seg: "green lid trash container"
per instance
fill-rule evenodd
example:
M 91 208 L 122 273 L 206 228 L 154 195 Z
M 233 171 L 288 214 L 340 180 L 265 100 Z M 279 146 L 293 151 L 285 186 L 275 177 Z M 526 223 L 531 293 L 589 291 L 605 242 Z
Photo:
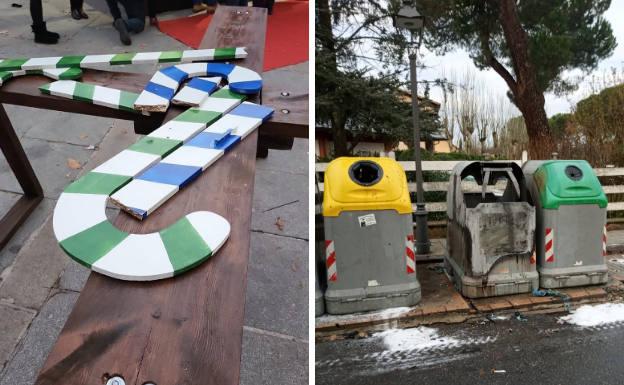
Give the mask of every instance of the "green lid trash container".
M 512 162 L 494 161 L 490 162 L 474 161 L 472 162 L 461 162 L 455 166 L 452 172 L 447 193 L 447 243 L 448 255 L 445 259 L 446 269 L 458 290 L 466 297 L 477 298 L 530 292 L 538 287 L 538 275 L 532 254 L 534 242 L 535 216 L 535 208 L 529 201 L 524 177 L 520 166 Z
M 606 248 L 606 210 L 608 201 L 600 183 L 589 163 L 583 160 L 548 160 L 546 161 L 529 161 L 523 167 L 523 171 L 526 176 L 531 197 L 536 206 L 536 254 L 541 288 L 559 288 L 607 283 Z
M 417 279 L 412 219 L 412 208 L 404 169 L 395 161 L 388 158 L 370 158 L 340 157 L 329 163 L 324 178 L 323 210 L 325 239 L 325 266 L 327 274 L 327 287 L 325 291 L 325 311 L 330 314 L 343 314 L 414 305 L 419 302 L 421 295 L 420 285 Z

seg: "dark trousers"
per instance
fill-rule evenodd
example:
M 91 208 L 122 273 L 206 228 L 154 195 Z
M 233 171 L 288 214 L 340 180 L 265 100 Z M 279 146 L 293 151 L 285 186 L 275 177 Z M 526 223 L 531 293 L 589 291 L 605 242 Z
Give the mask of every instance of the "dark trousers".
M 43 24 L 43 17 L 42 4 L 41 0 L 30 0 L 30 11 L 33 22 L 33 25 Z
M 136 33 L 140 32 L 144 29 L 145 23 L 145 4 L 143 0 L 106 0 L 108 6 L 111 14 L 114 19 L 120 19 L 122 16 L 118 3 L 121 3 L 125 10 L 129 20 L 125 20 L 128 30 Z
M 70 0 L 70 5 L 72 10 L 75 9 L 79 9 L 79 10 L 83 8 L 83 0 Z

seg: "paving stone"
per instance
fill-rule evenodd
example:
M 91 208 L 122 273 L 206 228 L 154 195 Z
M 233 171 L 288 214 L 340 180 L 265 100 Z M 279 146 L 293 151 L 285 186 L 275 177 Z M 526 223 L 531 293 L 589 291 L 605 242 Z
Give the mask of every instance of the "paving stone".
M 309 140 L 305 139 L 295 139 L 291 151 L 269 150 L 269 154 L 267 158 L 263 159 L 257 159 L 256 169 L 258 170 L 286 172 L 293 174 L 299 174 L 307 176 L 308 172 Z
M 8 300 L 16 305 L 32 309 L 39 309 L 45 301 L 58 278 L 68 262 L 68 258 L 58 245 L 52 230 L 52 220 L 48 220 L 41 230 L 21 251 L 15 261 L 7 278 L 0 285 L 0 300 Z
M 537 305 L 541 304 L 545 304 L 553 302 L 556 299 L 553 297 L 541 297 L 531 296 L 530 299 L 532 303 L 533 304 Z
M 0 218 L 4 216 L 20 197 L 20 195 L 15 193 L 7 192 L 0 191 Z
M 252 233 L 250 259 L 248 266 L 248 278 L 245 311 L 245 324 L 255 327 L 294 336 L 301 338 L 306 338 L 308 334 L 308 242 L 286 237 L 264 234 Z
M 66 320 L 78 297 L 78 293 L 68 292 L 60 292 L 52 296 L 46 303 L 33 321 L 24 338 L 17 348 L 15 355 L 6 366 L 0 377 L 0 385 L 26 385 L 33 384 L 37 375 L 60 332 Z
M 521 294 L 523 295 L 518 295 L 509 297 L 509 301 L 512 305 L 514 308 L 518 308 L 530 306 L 532 303 L 530 296 L 532 296 L 529 294 Z
M 563 290 L 563 293 L 568 295 L 569 296 L 571 300 L 575 301 L 576 300 L 580 300 L 585 298 L 589 296 L 585 288 L 580 287 L 582 288 L 572 288 Z
M 60 143 L 53 143 L 38 139 L 24 138 L 20 141 L 43 188 L 46 197 L 55 198 L 61 193 L 65 186 L 77 177 L 79 170 L 69 168 L 67 164 L 68 159 L 73 159 L 84 165 L 91 155 L 91 151 L 79 146 Z M 5 190 L 17 192 L 21 193 L 21 189 L 4 158 L 0 158 L 0 185 Z
M 240 385 L 301 385 L 309 383 L 308 374 L 308 343 L 280 338 L 244 329 L 243 338 L 243 350 L 241 361 Z
M 68 290 L 73 291 L 80 292 L 84 286 L 91 272 L 91 270 L 72 260 L 70 260 L 67 265 L 60 279 L 59 284 L 59 288 L 63 290 Z
M 40 119 L 26 131 L 25 137 L 37 139 L 43 139 L 48 141 L 61 142 L 86 146 L 99 144 L 110 129 L 114 119 L 66 113 L 66 112 L 36 110 L 35 115 L 39 115 L 41 111 L 45 116 L 45 120 Z
M 428 315 L 442 313 L 446 312 L 446 307 L 443 305 L 426 305 L 422 307 L 423 315 Z
M 35 315 L 35 311 L 30 311 L 11 306 L 0 304 L 0 372 L 9 359 L 15 347 Z
M 493 301 L 489 302 L 489 304 L 492 310 L 495 311 L 509 309 L 513 307 L 511 303 L 508 301 L 504 299 L 497 299 L 499 300 L 494 299 Z
M 292 174 L 270 170 L 257 170 L 255 178 L 254 199 L 252 218 L 252 230 L 256 230 L 276 234 L 308 239 L 308 175 Z M 291 158 L 287 163 L 295 162 Z
M 586 289 L 589 298 L 601 298 L 606 296 L 606 292 L 603 288 L 599 287 L 588 287 L 584 288 Z
M 10 272 L 5 270 L 11 266 L 22 249 L 33 235 L 37 233 L 49 216 L 56 201 L 49 199 L 44 199 L 35 209 L 26 220 L 19 228 L 4 248 L 0 250 L 0 285 L 2 284 L 1 280 L 6 278 L 6 275 Z

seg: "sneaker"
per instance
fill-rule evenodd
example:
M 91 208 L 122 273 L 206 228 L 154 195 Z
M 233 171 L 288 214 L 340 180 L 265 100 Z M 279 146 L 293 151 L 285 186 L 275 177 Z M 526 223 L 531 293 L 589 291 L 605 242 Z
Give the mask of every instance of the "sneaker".
M 121 41 L 124 45 L 131 45 L 131 40 L 127 28 L 126 24 L 124 20 L 120 18 L 119 18 L 114 21 L 113 25 L 115 29 L 119 32 L 119 37 Z

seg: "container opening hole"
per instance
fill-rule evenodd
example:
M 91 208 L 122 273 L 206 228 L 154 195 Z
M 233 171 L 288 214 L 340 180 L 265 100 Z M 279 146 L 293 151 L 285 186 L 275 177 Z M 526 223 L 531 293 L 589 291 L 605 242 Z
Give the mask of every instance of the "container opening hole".
M 349 171 L 350 176 L 353 181 L 359 184 L 364 186 L 368 186 L 376 184 L 382 178 L 383 172 L 379 165 L 371 161 L 361 161 L 353 164 Z

